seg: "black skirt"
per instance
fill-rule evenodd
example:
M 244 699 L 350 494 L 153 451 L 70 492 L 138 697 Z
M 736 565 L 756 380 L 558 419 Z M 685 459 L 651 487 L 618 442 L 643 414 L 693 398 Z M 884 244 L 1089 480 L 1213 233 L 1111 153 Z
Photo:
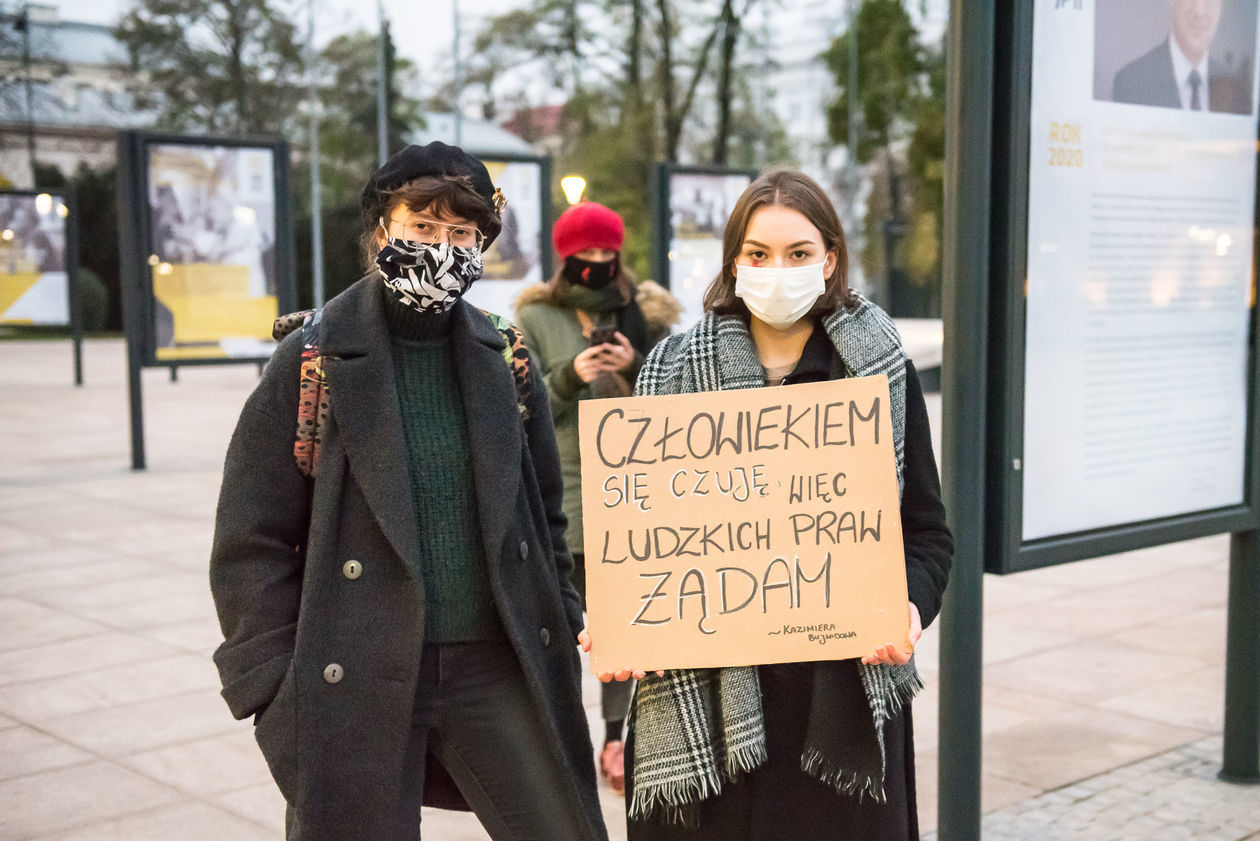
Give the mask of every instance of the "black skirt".
M 663 823 L 657 816 L 643 821 L 628 820 L 628 841 L 780 841 L 794 838 L 815 841 L 919 841 L 915 788 L 912 721 L 909 704 L 885 726 L 885 803 L 840 793 L 800 770 L 814 673 L 813 663 L 760 666 L 768 761 L 735 783 L 724 785 L 721 794 L 701 803 L 697 827 Z M 626 750 L 627 793 L 633 791 L 633 729 Z

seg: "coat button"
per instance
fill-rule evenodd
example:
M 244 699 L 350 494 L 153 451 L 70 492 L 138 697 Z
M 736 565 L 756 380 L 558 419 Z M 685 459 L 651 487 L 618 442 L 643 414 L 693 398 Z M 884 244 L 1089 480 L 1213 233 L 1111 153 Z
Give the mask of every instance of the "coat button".
M 528 543 L 524 540 L 522 540 L 519 545 L 519 552 L 521 560 L 523 561 L 528 559 L 529 549 Z
M 324 680 L 330 684 L 335 684 L 340 682 L 344 675 L 344 669 L 340 664 L 332 663 L 326 666 L 323 673 Z
M 358 579 L 362 573 L 362 564 L 356 560 L 348 560 L 343 566 L 343 573 L 346 578 L 352 580 Z
M 542 627 L 540 631 L 540 639 L 543 646 L 545 647 L 549 646 L 550 642 L 550 635 L 549 631 L 546 627 Z

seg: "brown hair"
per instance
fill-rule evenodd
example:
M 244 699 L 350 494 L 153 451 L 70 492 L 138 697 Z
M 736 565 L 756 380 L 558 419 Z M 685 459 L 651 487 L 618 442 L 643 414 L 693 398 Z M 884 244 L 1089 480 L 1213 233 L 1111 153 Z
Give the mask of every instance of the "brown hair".
M 407 182 L 393 190 L 381 192 L 371 206 L 364 209 L 364 230 L 360 242 L 365 270 L 371 271 L 380 249 L 377 237 L 379 219 L 384 219 L 387 227 L 392 214 L 401 204 L 414 211 L 430 209 L 436 213 L 458 217 L 474 222 L 485 235 L 492 227 L 493 219 L 491 208 L 483 197 L 475 192 L 470 176 L 424 176 Z
M 735 262 L 740 253 L 750 220 L 755 212 L 766 206 L 780 206 L 796 210 L 806 217 L 821 233 L 825 250 L 836 255 L 836 266 L 826 284 L 825 290 L 806 316 L 810 318 L 857 304 L 857 296 L 849 288 L 847 282 L 848 255 L 845 235 L 833 204 L 817 183 L 808 176 L 790 167 L 780 166 L 771 168 L 753 181 L 736 202 L 725 227 L 721 270 L 705 291 L 703 309 L 719 315 L 740 315 L 746 319 L 750 314 L 743 301 L 735 295 Z

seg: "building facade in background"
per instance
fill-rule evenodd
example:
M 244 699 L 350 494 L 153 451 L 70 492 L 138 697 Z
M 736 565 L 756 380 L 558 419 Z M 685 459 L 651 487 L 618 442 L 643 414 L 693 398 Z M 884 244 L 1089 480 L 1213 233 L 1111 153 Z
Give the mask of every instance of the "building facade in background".
M 140 80 L 130 67 L 127 52 L 108 26 L 61 20 L 54 4 L 27 3 L 27 31 L 22 31 L 22 17 L 9 14 L 0 19 L 0 185 L 27 188 L 34 186 L 31 145 L 39 166 L 55 166 L 68 176 L 82 163 L 96 169 L 114 164 L 117 129 L 148 126 L 157 115 L 137 108 L 131 92 Z

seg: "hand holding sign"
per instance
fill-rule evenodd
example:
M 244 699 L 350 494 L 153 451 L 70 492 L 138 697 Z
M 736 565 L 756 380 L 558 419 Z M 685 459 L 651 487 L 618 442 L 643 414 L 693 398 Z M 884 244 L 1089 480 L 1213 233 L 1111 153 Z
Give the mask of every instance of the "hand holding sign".
M 908 663 L 913 655 L 914 649 L 923 632 L 920 614 L 916 606 L 911 601 L 909 605 L 910 621 L 910 627 L 906 646 L 904 650 L 898 648 L 892 643 L 887 643 L 878 647 L 873 655 L 866 655 L 861 658 L 862 663 L 870 665 L 878 663 L 904 665 Z
M 647 676 L 645 671 L 635 671 L 627 669 L 622 669 L 614 672 L 600 672 L 595 676 L 602 682 L 607 683 L 613 681 L 639 680 Z M 585 627 L 578 635 L 578 642 L 583 651 L 589 653 L 593 644 L 588 631 Z M 654 672 L 659 678 L 664 676 L 664 670 L 658 670 Z
M 613 678 L 660 669 L 873 657 L 873 662 L 904 662 L 915 638 L 916 611 L 908 611 L 897 477 L 886 377 L 870 377 L 766 389 L 591 401 L 579 403 L 589 615 L 596 643 L 591 658 L 594 673 Z M 907 639 L 904 652 L 886 641 Z

